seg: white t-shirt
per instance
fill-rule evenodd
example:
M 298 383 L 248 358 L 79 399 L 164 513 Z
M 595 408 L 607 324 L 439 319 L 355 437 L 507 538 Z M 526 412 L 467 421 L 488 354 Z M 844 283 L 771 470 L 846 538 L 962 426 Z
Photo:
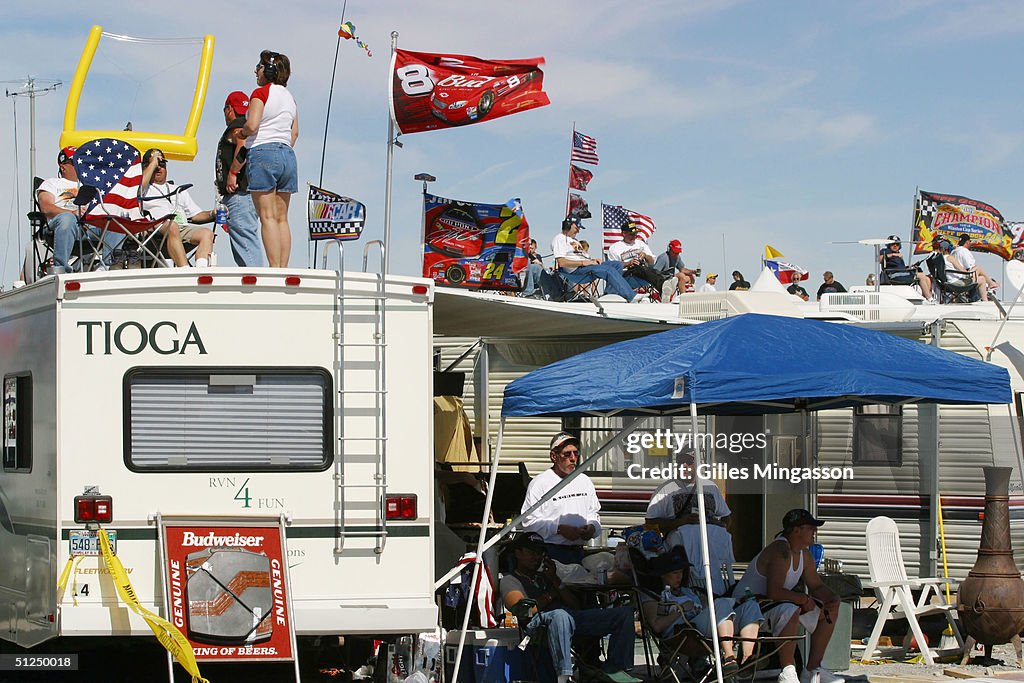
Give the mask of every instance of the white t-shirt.
M 653 262 L 654 257 L 653 253 L 647 244 L 639 239 L 635 239 L 632 244 L 627 244 L 624 240 L 611 245 L 608 249 L 608 259 L 623 262 L 628 262 L 638 258 L 643 262 L 648 263 L 644 256 L 649 256 Z
M 249 100 L 261 100 L 264 104 L 263 115 L 256 133 L 245 140 L 245 146 L 249 148 L 273 142 L 281 142 L 291 146 L 291 126 L 297 115 L 297 107 L 294 99 L 286 87 L 276 84 L 266 84 L 253 91 Z
M 673 479 L 665 483 L 652 494 L 646 514 L 646 519 L 674 519 L 684 514 L 697 511 L 698 502 L 693 492 L 695 487 L 694 483 Z M 711 481 L 703 481 L 703 491 L 705 498 L 705 509 L 709 518 L 721 519 L 731 515 L 731 511 L 727 504 L 723 495 L 715 482 Z
M 172 195 L 177 186 L 171 181 L 162 184 L 150 183 L 144 195 L 140 199 L 140 208 L 154 219 L 161 218 L 168 215 L 175 214 L 175 221 L 183 226 L 196 215 L 203 211 L 190 196 L 187 190 L 182 190 Z M 156 199 L 145 199 L 145 197 L 160 197 Z
M 557 266 L 559 258 L 582 262 L 590 259 L 585 253 L 577 240 L 571 238 L 566 234 L 561 232 L 552 239 L 552 250 Z M 570 266 L 560 266 L 567 272 L 573 272 L 578 266 L 572 265 Z
M 706 281 L 701 287 L 699 291 L 702 293 L 711 292 L 717 292 L 716 286 Z
M 533 531 L 541 535 L 545 542 L 562 545 L 583 545 L 581 540 L 570 540 L 557 533 L 557 527 L 562 524 L 574 526 L 594 525 L 595 537 L 601 534 L 600 513 L 600 505 L 592 481 L 584 474 L 579 474 L 565 488 L 523 520 L 522 528 L 527 531 Z M 550 467 L 532 479 L 527 489 L 522 511 L 529 509 L 563 479 Z
M 950 282 L 970 282 L 971 276 L 960 274 L 963 272 L 952 261 L 953 254 L 943 256 L 947 274 L 947 280 Z M 960 266 L 966 267 L 963 263 L 959 263 Z
M 37 201 L 40 192 L 48 192 L 52 194 L 54 198 L 54 203 L 58 208 L 70 211 L 76 211 L 78 207 L 75 206 L 73 202 L 77 196 L 79 185 L 78 181 L 73 181 L 58 177 L 54 178 L 46 179 L 39 187 L 36 192 Z
M 969 249 L 963 246 L 958 246 L 952 251 L 952 255 L 962 266 L 966 270 L 970 270 L 976 266 L 976 260 L 975 258 Z

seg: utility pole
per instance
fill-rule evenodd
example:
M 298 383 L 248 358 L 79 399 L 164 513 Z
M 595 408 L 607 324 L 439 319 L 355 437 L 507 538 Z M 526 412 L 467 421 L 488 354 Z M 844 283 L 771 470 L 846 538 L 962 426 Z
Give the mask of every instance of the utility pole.
M 37 96 L 44 95 L 49 92 L 54 92 L 62 83 L 57 80 L 36 78 L 30 75 L 25 80 L 4 82 L 19 85 L 14 89 L 5 89 L 5 96 L 10 97 L 28 96 L 30 104 L 30 178 L 36 178 L 36 128 L 35 123 L 36 119 L 35 100 Z M 29 181 L 30 203 L 34 201 L 34 189 Z

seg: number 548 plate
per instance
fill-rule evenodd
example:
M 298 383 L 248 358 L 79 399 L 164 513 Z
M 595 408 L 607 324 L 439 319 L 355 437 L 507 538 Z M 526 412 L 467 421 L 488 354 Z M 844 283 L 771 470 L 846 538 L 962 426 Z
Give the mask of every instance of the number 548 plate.
M 90 530 L 76 530 L 70 532 L 69 541 L 69 554 L 72 556 L 96 556 L 100 555 L 100 548 L 98 531 Z M 108 530 L 108 536 L 113 554 L 116 554 L 117 531 Z

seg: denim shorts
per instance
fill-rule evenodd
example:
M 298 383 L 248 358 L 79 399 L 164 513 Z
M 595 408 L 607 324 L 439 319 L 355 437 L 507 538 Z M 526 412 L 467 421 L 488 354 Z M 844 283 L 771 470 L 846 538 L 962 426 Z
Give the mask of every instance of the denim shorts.
M 294 193 L 298 191 L 297 171 L 297 164 L 294 151 L 289 145 L 279 142 L 273 142 L 256 146 L 249 150 L 247 161 L 247 170 L 249 182 L 248 191 L 253 192 L 265 192 L 276 191 L 288 193 Z

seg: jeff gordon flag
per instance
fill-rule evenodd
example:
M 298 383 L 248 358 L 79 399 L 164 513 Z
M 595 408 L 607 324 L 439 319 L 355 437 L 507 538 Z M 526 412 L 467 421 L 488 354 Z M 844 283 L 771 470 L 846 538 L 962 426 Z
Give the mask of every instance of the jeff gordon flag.
M 391 114 L 399 130 L 403 134 L 448 128 L 485 121 L 547 105 L 551 102 L 543 89 L 542 57 L 518 60 L 490 60 L 464 55 L 417 52 L 395 49 L 391 66 L 392 81 L 390 93 Z
M 597 150 L 597 139 L 574 130 L 573 135 L 571 157 L 571 161 L 576 162 L 580 162 L 598 165 L 599 161 Z
M 656 228 L 653 220 L 648 216 L 618 206 L 602 204 L 603 224 L 604 228 L 603 243 L 603 249 L 607 250 L 610 246 L 622 240 L 622 228 L 633 223 L 637 229 L 637 238 L 649 243 Z
M 937 237 L 947 237 L 955 246 L 961 233 L 970 237 L 969 250 L 994 253 L 1007 260 L 1011 259 L 1013 254 L 1013 234 L 999 211 L 989 204 L 963 196 L 919 191 L 916 199 L 913 230 L 914 252 L 918 254 L 932 251 L 932 241 Z
M 130 144 L 114 139 L 102 138 L 85 143 L 76 150 L 73 161 L 80 183 L 95 187 L 99 190 L 100 202 L 89 210 L 90 215 L 97 216 L 107 215 L 138 220 L 142 218 L 138 197 L 138 191 L 141 184 L 142 168 L 138 150 Z
M 308 224 L 310 241 L 329 239 L 341 241 L 358 240 L 365 225 L 366 211 L 365 206 L 359 201 L 310 185 L 308 197 Z

